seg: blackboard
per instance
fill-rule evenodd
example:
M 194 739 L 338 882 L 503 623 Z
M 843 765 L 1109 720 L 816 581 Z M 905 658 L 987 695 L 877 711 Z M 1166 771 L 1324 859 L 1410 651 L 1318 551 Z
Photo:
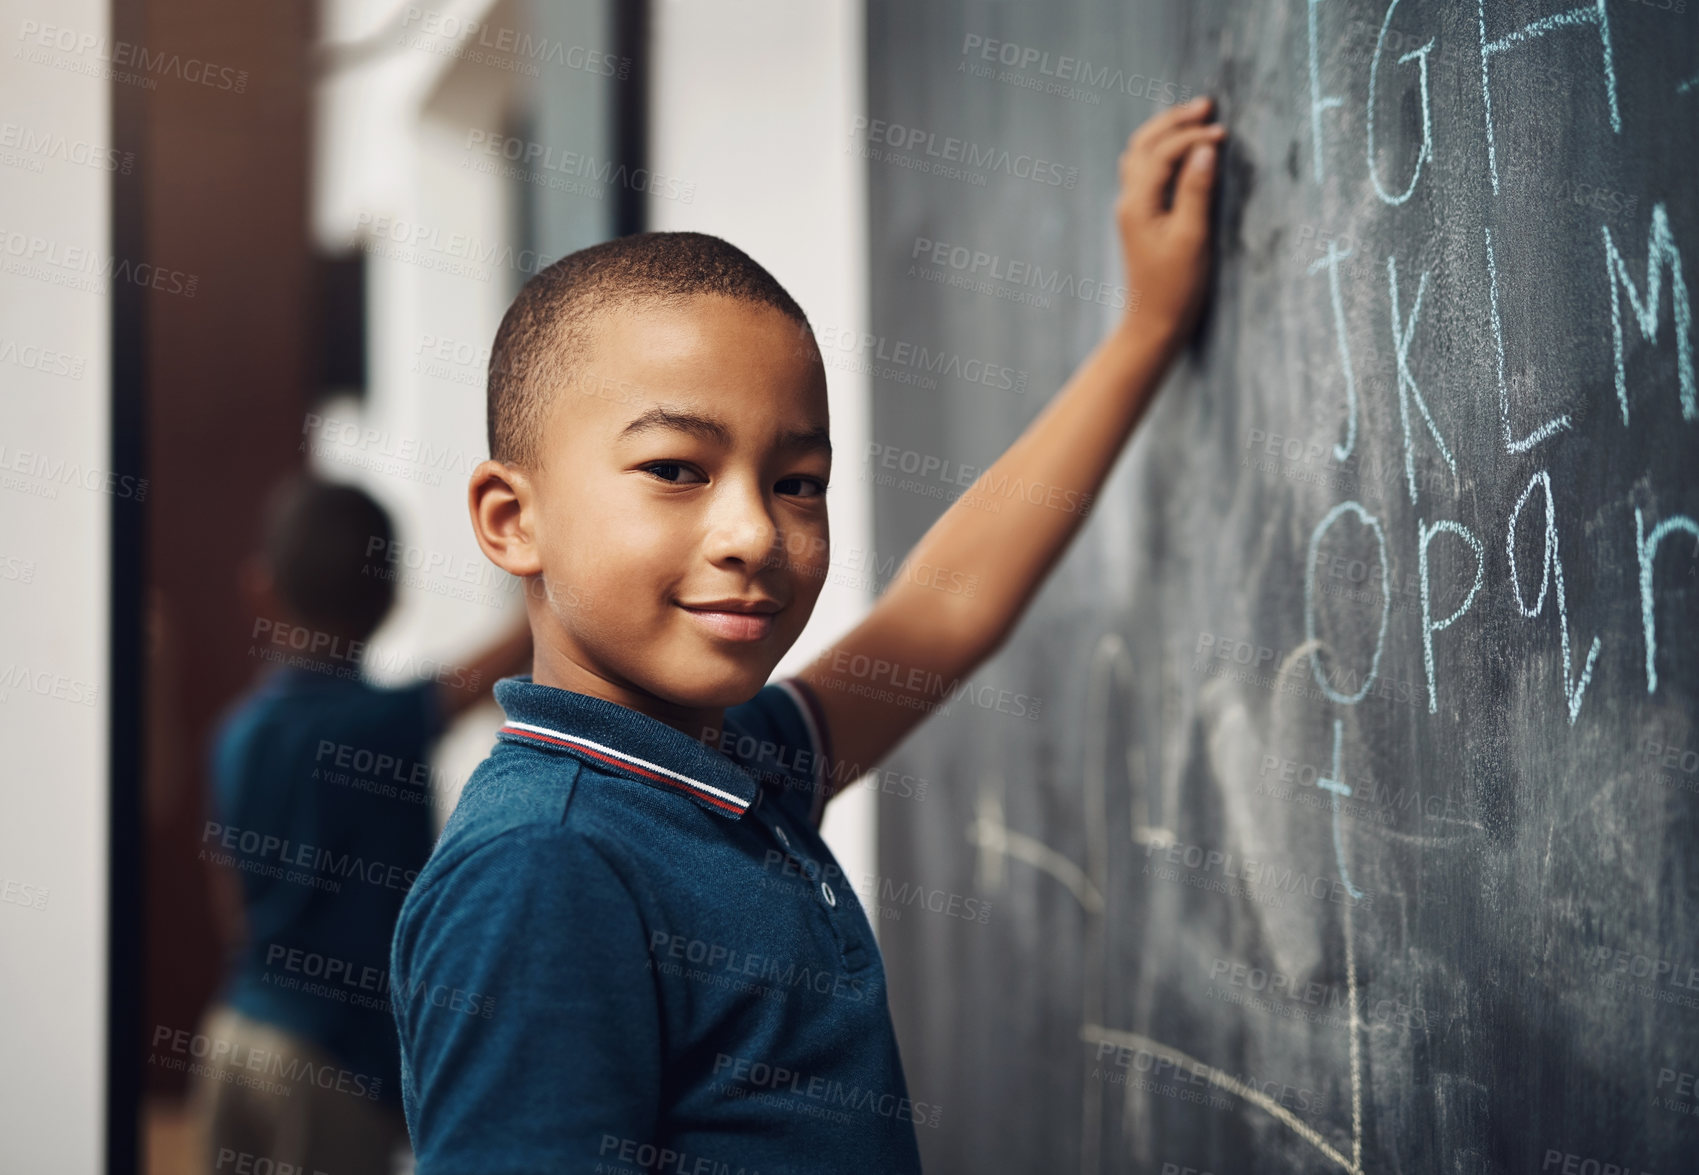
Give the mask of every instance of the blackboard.
M 1699 441 L 1689 284 L 1699 278 L 1699 15 L 1680 0 L 1605 3 L 1108 0 L 869 0 L 867 113 L 847 135 L 869 170 L 873 328 L 855 358 L 874 379 L 874 440 L 860 473 L 874 485 L 877 549 L 902 552 L 1022 430 L 1114 320 L 1121 275 L 1111 216 L 1117 152 L 1144 118 L 1198 91 L 1215 95 L 1232 136 L 1220 169 L 1211 307 L 1069 552 L 975 687 L 901 746 L 892 765 L 929 785 L 881 803 L 879 877 L 868 879 L 912 1095 L 943 1108 L 919 1133 L 929 1170 L 944 1172 L 1667 1172 L 1699 1169 L 1699 658 Z M 946 903 L 901 900 L 917 892 L 975 899 L 973 918 Z M 976 698 L 1025 696 L 1020 712 Z

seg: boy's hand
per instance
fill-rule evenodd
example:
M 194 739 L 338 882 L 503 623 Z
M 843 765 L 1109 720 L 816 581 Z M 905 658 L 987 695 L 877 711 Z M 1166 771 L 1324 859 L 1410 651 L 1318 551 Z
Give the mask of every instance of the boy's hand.
M 1209 203 L 1216 167 L 1217 146 L 1227 131 L 1221 124 L 1205 124 L 1214 103 L 1203 96 L 1152 117 L 1133 133 L 1119 160 L 1120 190 L 1115 209 L 1129 283 L 1139 297 L 1124 323 L 1139 322 L 1142 329 L 1155 331 L 1175 348 L 1192 327 L 1202 303 L 1209 260 Z M 1164 200 L 1172 184 L 1171 205 Z

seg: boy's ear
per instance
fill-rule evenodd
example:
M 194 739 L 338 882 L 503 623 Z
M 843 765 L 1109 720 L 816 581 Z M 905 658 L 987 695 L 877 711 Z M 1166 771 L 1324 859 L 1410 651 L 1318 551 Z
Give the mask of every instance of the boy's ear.
M 538 574 L 544 569 L 535 542 L 536 499 L 533 484 L 522 470 L 492 459 L 481 462 L 473 471 L 468 488 L 468 501 L 474 535 L 485 555 L 500 568 L 520 578 Z

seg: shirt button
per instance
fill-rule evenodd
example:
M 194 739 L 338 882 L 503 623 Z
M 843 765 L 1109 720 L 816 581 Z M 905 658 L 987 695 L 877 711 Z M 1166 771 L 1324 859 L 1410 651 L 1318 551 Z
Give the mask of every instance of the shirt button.
M 783 828 L 775 824 L 773 830 L 780 844 L 787 849 L 791 846 L 788 837 Z
M 823 881 L 821 884 L 821 890 L 824 898 L 829 906 L 835 907 L 837 903 L 835 895 L 829 884 Z

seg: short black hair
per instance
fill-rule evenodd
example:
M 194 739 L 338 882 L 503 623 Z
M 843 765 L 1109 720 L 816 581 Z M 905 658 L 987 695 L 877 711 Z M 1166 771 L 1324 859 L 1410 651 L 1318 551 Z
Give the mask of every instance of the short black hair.
M 304 625 L 364 639 L 376 630 L 393 603 L 394 585 L 388 574 L 392 565 L 383 554 L 393 541 L 393 526 L 388 512 L 364 490 L 352 485 L 328 482 L 305 473 L 290 475 L 274 486 L 266 499 L 260 549 L 279 598 Z
M 524 467 L 536 465 L 541 432 L 553 391 L 570 385 L 580 375 L 593 316 L 610 308 L 644 304 L 676 305 L 695 295 L 718 295 L 772 307 L 794 320 L 807 346 L 818 352 L 805 312 L 769 271 L 743 251 L 720 237 L 698 232 L 640 232 L 577 250 L 538 272 L 525 284 L 503 317 L 492 346 L 487 381 L 487 429 L 491 458 Z

